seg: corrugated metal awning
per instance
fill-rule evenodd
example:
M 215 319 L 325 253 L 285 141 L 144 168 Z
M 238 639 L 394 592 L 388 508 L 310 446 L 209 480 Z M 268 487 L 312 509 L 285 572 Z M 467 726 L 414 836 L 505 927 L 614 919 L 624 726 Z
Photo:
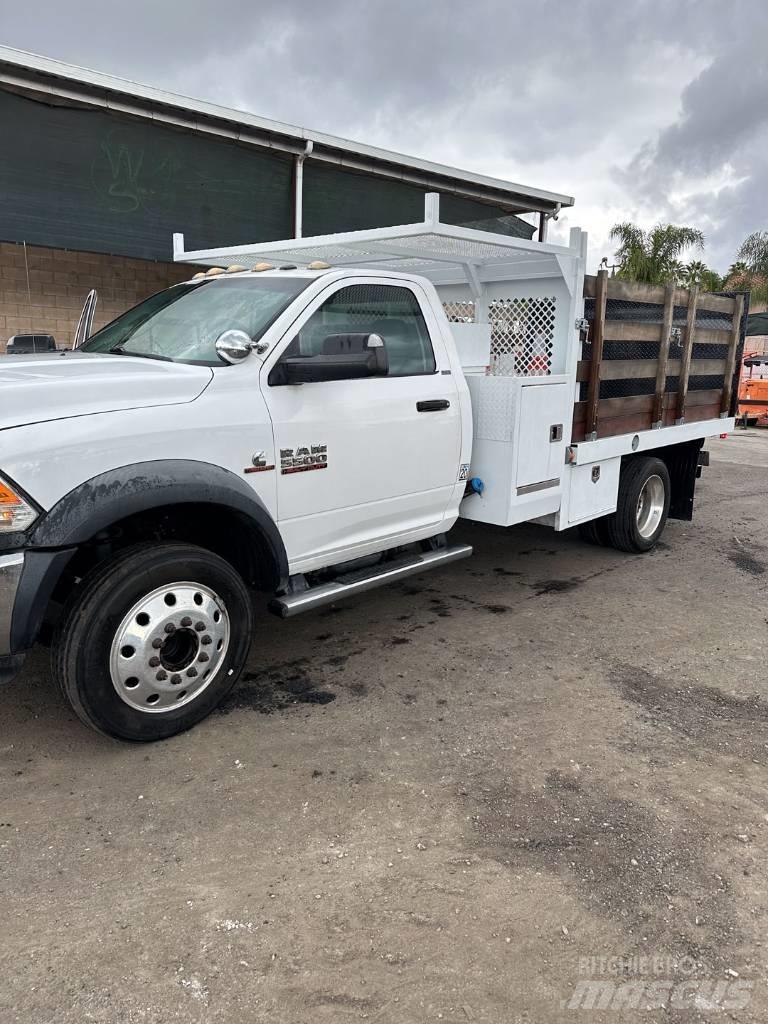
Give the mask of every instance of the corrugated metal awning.
M 161 124 L 183 127 L 195 132 L 214 134 L 239 143 L 303 155 L 311 142 L 311 160 L 335 164 L 351 171 L 360 171 L 438 191 L 450 192 L 500 206 L 512 213 L 540 212 L 552 214 L 575 203 L 572 197 L 514 183 L 268 119 L 249 113 L 194 99 L 12 48 L 0 46 L 0 87 L 57 102 L 104 108 L 117 113 L 151 119 Z

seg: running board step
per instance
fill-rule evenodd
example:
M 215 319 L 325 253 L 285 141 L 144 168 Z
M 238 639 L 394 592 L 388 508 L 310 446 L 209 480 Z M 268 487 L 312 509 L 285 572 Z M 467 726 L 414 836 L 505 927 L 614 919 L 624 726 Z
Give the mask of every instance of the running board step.
M 405 563 L 389 563 L 376 567 L 376 571 L 367 571 L 366 576 L 360 573 L 348 574 L 346 581 L 342 578 L 297 593 L 275 598 L 269 604 L 269 611 L 283 618 L 291 617 L 357 594 L 404 579 L 470 556 L 473 550 L 470 545 L 458 545 L 453 547 L 426 552 Z

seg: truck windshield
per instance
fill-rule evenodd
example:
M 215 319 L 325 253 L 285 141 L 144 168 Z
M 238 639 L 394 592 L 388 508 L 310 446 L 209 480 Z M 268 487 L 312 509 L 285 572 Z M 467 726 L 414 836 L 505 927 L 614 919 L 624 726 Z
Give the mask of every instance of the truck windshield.
M 309 283 L 307 278 L 262 277 L 223 278 L 217 277 L 180 284 L 158 293 L 126 312 L 96 333 L 80 347 L 83 352 L 107 352 L 212 366 L 223 365 L 215 350 L 215 341 L 226 329 L 242 330 L 256 342 L 285 308 Z

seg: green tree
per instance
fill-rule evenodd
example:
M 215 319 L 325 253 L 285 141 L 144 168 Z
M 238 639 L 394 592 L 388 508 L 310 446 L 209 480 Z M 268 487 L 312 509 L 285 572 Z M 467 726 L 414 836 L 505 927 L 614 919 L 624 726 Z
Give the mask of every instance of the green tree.
M 742 244 L 737 253 L 737 260 L 742 261 L 750 273 L 761 277 L 768 278 L 768 231 L 761 231 L 750 234 Z
M 684 266 L 682 275 L 678 279 L 687 288 L 697 285 L 704 291 L 710 292 L 719 290 L 722 286 L 722 280 L 719 275 L 700 260 L 693 260 Z
M 724 284 L 724 279 L 716 272 L 706 267 L 701 277 L 700 284 L 703 291 L 710 292 L 715 292 L 723 290 Z
M 685 265 L 682 280 L 686 287 L 690 287 L 694 285 L 700 285 L 703 274 L 707 271 L 706 265 L 700 260 L 691 260 Z
M 671 261 L 669 268 L 669 275 L 667 278 L 668 281 L 674 281 L 679 284 L 682 284 L 686 273 L 686 268 L 684 263 L 680 259 Z
M 618 277 L 650 284 L 663 284 L 670 280 L 676 280 L 681 256 L 689 249 L 703 249 L 704 237 L 701 231 L 694 228 L 669 224 L 655 226 L 648 232 L 629 222 L 615 224 L 610 233 L 610 237 L 618 242 L 615 258 L 619 264 Z
M 736 261 L 729 268 L 725 276 L 726 281 L 743 277 L 748 271 L 747 263 L 743 261 Z
M 758 231 L 749 235 L 738 249 L 736 262 L 730 267 L 725 282 L 725 287 L 730 290 L 745 290 L 750 292 L 750 302 L 755 303 L 768 303 L 768 231 Z

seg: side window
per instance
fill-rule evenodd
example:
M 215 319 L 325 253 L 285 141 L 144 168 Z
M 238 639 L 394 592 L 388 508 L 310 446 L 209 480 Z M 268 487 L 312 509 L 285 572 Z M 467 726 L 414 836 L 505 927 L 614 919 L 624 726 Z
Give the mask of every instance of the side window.
M 318 355 L 322 353 L 325 338 L 331 335 L 376 333 L 384 339 L 391 377 L 430 374 L 435 372 L 436 365 L 428 329 L 416 297 L 409 288 L 378 284 L 358 284 L 343 288 L 333 294 L 309 319 L 285 351 L 284 357 Z

